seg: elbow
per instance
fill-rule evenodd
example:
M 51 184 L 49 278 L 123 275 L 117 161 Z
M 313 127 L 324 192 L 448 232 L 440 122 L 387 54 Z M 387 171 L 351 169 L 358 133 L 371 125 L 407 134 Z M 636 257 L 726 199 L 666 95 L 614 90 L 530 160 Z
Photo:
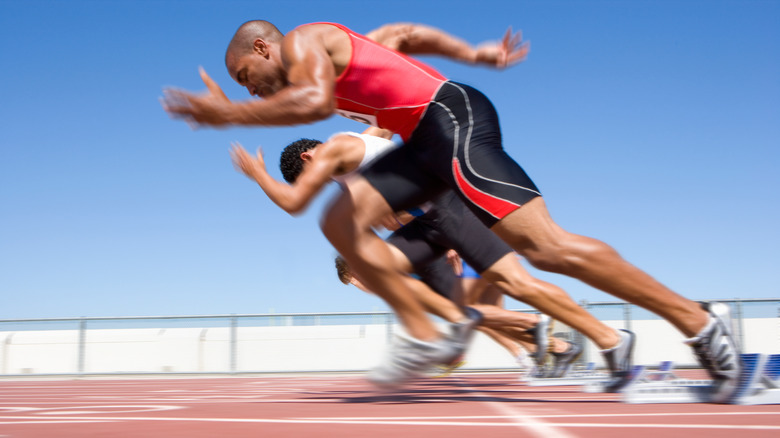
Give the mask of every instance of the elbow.
M 312 90 L 307 93 L 300 106 L 301 110 L 301 118 L 310 123 L 320 121 L 326 119 L 335 113 L 336 109 L 336 104 L 335 99 L 332 93 L 328 93 L 318 90 Z
M 330 98 L 316 98 L 312 104 L 312 117 L 314 117 L 314 121 L 318 121 L 323 120 L 329 117 L 335 113 L 336 109 L 336 104 L 334 98 L 330 97 Z
M 280 206 L 283 210 L 292 216 L 298 216 L 304 213 L 308 204 L 304 202 L 296 200 L 289 200 Z
M 294 217 L 300 216 L 305 210 L 305 208 L 301 206 L 302 207 L 286 208 L 285 210 L 287 213 Z

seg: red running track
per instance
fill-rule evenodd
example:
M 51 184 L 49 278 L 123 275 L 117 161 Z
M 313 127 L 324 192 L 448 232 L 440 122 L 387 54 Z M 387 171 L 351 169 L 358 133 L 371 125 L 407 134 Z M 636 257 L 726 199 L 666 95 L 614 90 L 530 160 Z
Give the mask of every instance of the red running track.
M 528 387 L 517 381 L 516 374 L 499 373 L 477 374 L 460 373 L 450 377 L 419 380 L 398 392 L 384 393 L 373 388 L 359 375 L 325 375 L 113 380 L 0 380 L 0 437 L 28 438 L 33 437 L 166 437 L 277 437 L 462 438 L 544 437 L 628 437 L 632 438 L 657 437 L 780 437 L 780 405 L 750 406 L 699 404 L 633 405 L 621 403 L 617 395 L 581 393 L 579 387 Z

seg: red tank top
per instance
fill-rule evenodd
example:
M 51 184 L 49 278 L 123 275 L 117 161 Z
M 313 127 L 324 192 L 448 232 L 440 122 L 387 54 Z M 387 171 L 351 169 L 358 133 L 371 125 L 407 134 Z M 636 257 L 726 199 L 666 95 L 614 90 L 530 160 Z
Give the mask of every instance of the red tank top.
M 349 64 L 336 81 L 335 92 L 337 113 L 348 118 L 393 131 L 406 140 L 410 137 L 430 102 L 446 78 L 430 66 L 378 44 L 340 24 L 332 23 L 311 23 L 333 25 L 349 34 L 352 46 L 352 54 Z

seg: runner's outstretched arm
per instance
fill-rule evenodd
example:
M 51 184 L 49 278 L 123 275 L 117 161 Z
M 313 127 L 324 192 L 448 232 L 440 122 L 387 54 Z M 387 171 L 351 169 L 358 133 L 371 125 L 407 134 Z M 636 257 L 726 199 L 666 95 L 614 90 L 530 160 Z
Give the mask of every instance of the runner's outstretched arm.
M 261 149 L 258 148 L 256 156 L 251 155 L 237 142 L 232 144 L 231 157 L 236 168 L 258 184 L 272 201 L 285 211 L 293 215 L 301 213 L 331 179 L 341 163 L 339 156 L 335 149 L 340 145 L 328 142 L 319 146 L 320 150 L 310 164 L 306 166 L 292 185 L 274 179 L 267 171 Z
M 253 99 L 242 101 L 232 101 L 227 99 L 214 81 L 201 70 L 201 76 L 207 87 L 206 93 L 196 93 L 174 88 L 166 88 L 161 103 L 166 111 L 174 118 L 184 119 L 193 126 L 251 125 L 258 126 L 284 126 L 315 122 L 329 117 L 335 112 L 335 99 L 333 93 L 335 75 L 333 63 L 323 42 L 322 35 L 314 28 L 290 31 L 279 46 L 279 56 L 283 61 L 282 65 L 286 73 L 285 81 L 290 84 L 266 96 L 263 90 L 253 92 L 264 99 Z M 272 45 L 264 46 L 269 57 L 275 53 Z M 237 79 L 242 86 L 244 80 L 242 76 Z
M 464 41 L 437 28 L 418 24 L 406 23 L 387 24 L 366 34 L 367 37 L 383 45 L 406 54 L 431 55 L 441 55 L 458 61 L 476 64 L 483 64 L 498 68 L 504 68 L 523 61 L 527 56 L 530 50 L 530 42 L 522 42 L 522 36 L 520 32 L 513 34 L 510 26 L 500 42 L 487 42 L 475 47 Z

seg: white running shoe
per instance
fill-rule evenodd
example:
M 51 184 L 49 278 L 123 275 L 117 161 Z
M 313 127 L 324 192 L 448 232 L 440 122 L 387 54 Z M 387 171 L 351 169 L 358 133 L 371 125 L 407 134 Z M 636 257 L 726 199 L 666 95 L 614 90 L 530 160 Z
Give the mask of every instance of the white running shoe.
M 539 314 L 539 323 L 531 329 L 526 331 L 533 334 L 536 346 L 536 350 L 533 354 L 534 359 L 536 362 L 537 367 L 542 368 L 545 364 L 547 354 L 550 347 L 550 342 L 549 337 L 552 329 L 551 318 L 545 314 Z
M 475 328 L 482 322 L 483 316 L 481 312 L 471 307 L 465 307 L 465 318 L 459 322 L 451 324 L 451 339 L 453 342 L 462 344 L 466 348 L 470 343 L 474 333 Z
M 621 339 L 618 345 L 612 348 L 601 351 L 605 361 L 609 368 L 611 373 L 611 378 L 605 387 L 605 392 L 617 392 L 625 386 L 631 379 L 633 357 L 633 349 L 635 341 L 635 335 L 630 331 L 621 328 L 618 332 Z
M 574 343 L 569 343 L 569 348 L 565 351 L 561 353 L 552 352 L 551 354 L 554 360 L 553 370 L 551 376 L 552 378 L 564 377 L 572 367 L 583 351 L 583 347 L 581 345 Z
M 424 342 L 407 336 L 397 335 L 395 341 L 391 346 L 385 361 L 370 371 L 367 376 L 368 380 L 379 387 L 388 388 L 397 387 L 409 379 L 419 376 L 426 370 L 435 365 L 448 364 L 464 353 L 464 346 L 445 336 L 433 342 Z
M 702 304 L 703 308 L 710 314 L 709 322 L 698 335 L 684 342 L 693 348 L 695 354 L 700 363 L 707 371 L 714 380 L 714 387 L 711 397 L 712 401 L 718 403 L 730 403 L 739 386 L 742 368 L 740 349 L 734 337 L 729 305 L 716 302 Z
M 520 368 L 520 380 L 525 381 L 529 379 L 537 376 L 538 370 L 535 362 L 529 354 L 523 349 L 519 355 L 515 359 L 517 363 Z

